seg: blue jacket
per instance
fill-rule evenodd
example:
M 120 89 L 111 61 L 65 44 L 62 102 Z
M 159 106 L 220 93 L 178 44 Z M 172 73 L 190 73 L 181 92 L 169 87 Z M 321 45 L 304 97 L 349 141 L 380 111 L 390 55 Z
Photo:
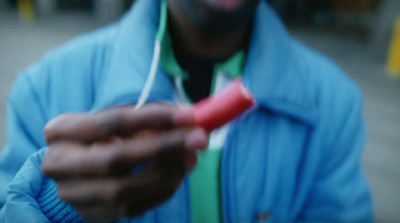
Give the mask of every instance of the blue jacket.
M 221 171 L 223 218 L 225 222 L 372 222 L 371 198 L 360 164 L 365 137 L 362 113 L 362 101 L 360 91 L 349 78 L 328 59 L 306 47 L 288 35 L 278 18 L 265 2 L 261 1 L 255 16 L 243 80 L 257 101 L 257 107 L 234 121 L 231 127 L 222 156 Z M 43 135 L 44 126 L 51 119 L 63 113 L 93 111 L 117 105 L 136 103 L 149 72 L 158 23 L 160 0 L 139 0 L 121 21 L 97 32 L 79 37 L 47 55 L 41 62 L 31 67 L 19 76 L 9 97 L 7 115 L 7 143 L 0 156 L 0 181 L 1 202 L 5 204 L 0 213 L 0 222 L 40 222 L 78 219 L 78 215 L 71 208 L 56 197 L 54 182 L 42 176 L 39 167 L 46 150 L 46 145 Z M 172 198 L 159 207 L 146 213 L 131 222 L 190 222 L 188 184 L 186 181 Z M 149 101 L 172 101 L 172 86 L 169 78 L 159 66 Z

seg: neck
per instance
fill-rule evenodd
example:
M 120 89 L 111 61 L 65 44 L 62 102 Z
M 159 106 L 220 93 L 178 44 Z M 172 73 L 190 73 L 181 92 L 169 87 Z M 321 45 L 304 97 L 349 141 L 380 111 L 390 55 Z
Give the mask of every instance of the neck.
M 205 58 L 209 58 L 219 60 L 223 60 L 228 58 L 241 49 L 247 44 L 249 33 L 249 24 L 229 32 L 207 31 L 198 28 L 187 19 L 185 17 L 177 5 L 170 5 L 169 10 L 169 15 L 168 24 L 174 48 L 180 55 L 194 55 Z

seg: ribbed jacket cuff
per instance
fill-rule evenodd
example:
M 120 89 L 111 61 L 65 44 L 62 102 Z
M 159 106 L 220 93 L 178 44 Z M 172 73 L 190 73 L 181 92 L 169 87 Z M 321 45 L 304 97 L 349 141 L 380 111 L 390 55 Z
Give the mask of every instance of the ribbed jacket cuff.
M 62 201 L 57 195 L 57 187 L 55 181 L 49 178 L 45 178 L 42 187 L 41 191 L 36 199 L 41 209 L 44 214 L 51 222 L 58 223 L 79 223 L 86 222 L 79 215 L 77 211 L 68 204 Z

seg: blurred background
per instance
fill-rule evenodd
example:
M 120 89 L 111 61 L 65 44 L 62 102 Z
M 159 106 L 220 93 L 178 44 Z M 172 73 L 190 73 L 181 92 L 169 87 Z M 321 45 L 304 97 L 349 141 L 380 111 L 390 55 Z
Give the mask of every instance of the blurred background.
M 388 223 L 393 222 L 400 222 L 400 19 L 395 23 L 400 13 L 400 0 L 268 0 L 284 20 L 289 30 L 294 36 L 310 46 L 328 55 L 340 65 L 362 88 L 364 95 L 364 110 L 367 126 L 368 139 L 362 162 L 373 193 L 376 222 Z M 130 6 L 133 0 L 0 0 L 0 146 L 5 143 L 5 114 L 7 95 L 18 72 L 38 60 L 49 50 L 82 33 L 94 30 L 118 19 Z

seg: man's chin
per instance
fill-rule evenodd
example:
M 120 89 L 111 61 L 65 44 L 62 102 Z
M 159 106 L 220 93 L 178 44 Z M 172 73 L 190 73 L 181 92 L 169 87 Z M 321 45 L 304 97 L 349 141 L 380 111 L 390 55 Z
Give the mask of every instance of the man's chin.
M 170 0 L 171 2 L 175 2 L 179 4 L 184 15 L 189 21 L 202 31 L 212 33 L 218 32 L 219 33 L 228 33 L 242 30 L 248 23 L 253 16 L 256 8 L 260 0 Z
M 207 3 L 213 8 L 218 11 L 226 12 L 230 12 L 238 10 L 243 4 L 246 1 L 244 0 L 206 0 Z

